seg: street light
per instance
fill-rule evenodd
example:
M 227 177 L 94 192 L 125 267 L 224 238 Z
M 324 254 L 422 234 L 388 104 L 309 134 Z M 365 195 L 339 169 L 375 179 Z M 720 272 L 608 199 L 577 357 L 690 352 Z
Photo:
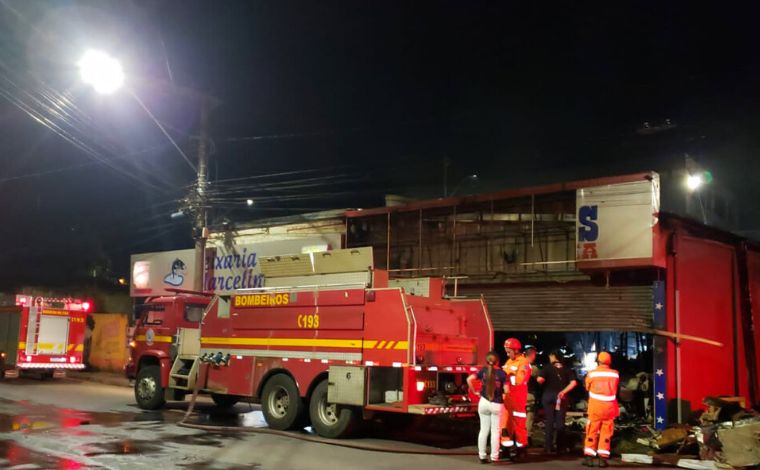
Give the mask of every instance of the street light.
M 693 192 L 699 189 L 703 185 L 704 181 L 701 175 L 697 174 L 689 174 L 686 179 L 686 184 L 688 189 Z
M 460 180 L 448 196 L 450 197 L 455 195 L 457 191 L 463 183 L 471 181 L 473 182 L 477 181 L 479 175 L 475 174 L 465 176 L 462 180 Z
M 207 235 L 206 220 L 206 210 L 207 160 L 208 116 L 211 100 L 207 95 L 201 95 L 200 135 L 198 146 L 198 163 L 197 168 L 160 122 L 148 108 L 135 91 L 127 87 L 127 91 L 147 114 L 170 142 L 186 162 L 197 174 L 198 181 L 192 199 L 194 203 L 191 209 L 195 214 L 194 236 L 196 240 L 195 264 L 196 268 L 194 289 L 200 291 L 204 289 L 203 277 L 205 272 L 204 265 L 205 244 Z M 118 60 L 99 50 L 89 49 L 77 63 L 82 80 L 93 87 L 97 93 L 110 94 L 115 92 L 124 85 L 124 75 L 122 67 Z M 172 214 L 172 218 L 183 215 L 183 210 Z
M 122 67 L 118 60 L 101 51 L 92 49 L 85 52 L 77 64 L 79 68 L 81 78 L 86 83 L 92 86 L 98 93 L 105 94 L 111 94 L 118 90 L 124 84 L 124 75 Z

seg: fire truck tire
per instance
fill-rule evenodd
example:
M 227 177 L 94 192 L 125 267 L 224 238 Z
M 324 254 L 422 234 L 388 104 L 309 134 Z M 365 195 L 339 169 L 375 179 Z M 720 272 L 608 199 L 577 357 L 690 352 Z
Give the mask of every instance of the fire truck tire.
M 212 393 L 211 397 L 216 406 L 220 408 L 228 408 L 233 407 L 237 403 L 238 403 L 241 397 L 233 395 L 218 394 Z
M 304 404 L 299 394 L 297 386 L 291 378 L 284 374 L 278 374 L 271 377 L 263 387 L 261 404 L 263 414 L 267 423 L 271 429 L 280 430 L 286 430 L 293 429 L 302 424 L 304 412 Z
M 309 413 L 312 426 L 319 436 L 330 438 L 344 438 L 350 436 L 356 429 L 359 419 L 359 414 L 357 409 L 353 407 L 327 403 L 328 391 L 328 383 L 325 379 L 315 388 L 311 396 L 309 406 Z
M 141 368 L 138 373 L 135 381 L 134 390 L 135 398 L 139 407 L 146 410 L 153 410 L 161 408 L 165 403 L 164 389 L 161 385 L 161 374 L 160 367 L 155 365 L 149 365 Z

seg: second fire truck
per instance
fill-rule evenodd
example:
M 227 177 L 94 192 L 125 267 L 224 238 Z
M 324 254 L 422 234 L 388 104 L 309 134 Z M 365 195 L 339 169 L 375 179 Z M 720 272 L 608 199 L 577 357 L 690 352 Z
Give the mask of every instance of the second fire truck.
M 43 377 L 64 377 L 66 370 L 84 369 L 83 357 L 86 317 L 91 308 L 91 302 L 68 298 L 49 298 L 24 295 L 16 295 L 14 303 L 0 307 L 0 375 L 7 378 L 17 378 L 22 371 L 37 372 Z

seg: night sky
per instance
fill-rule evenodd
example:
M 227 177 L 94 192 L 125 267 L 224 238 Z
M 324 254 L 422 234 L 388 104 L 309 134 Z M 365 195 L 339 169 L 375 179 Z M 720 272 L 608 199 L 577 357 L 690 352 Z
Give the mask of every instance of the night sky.
M 712 170 L 716 183 L 735 191 L 741 216 L 737 230 L 760 234 L 760 159 L 760 56 L 757 52 L 756 11 L 724 3 L 668 2 L 547 3 L 523 2 L 112 1 L 0 1 L 0 238 L 0 291 L 18 284 L 65 284 L 93 276 L 103 279 L 127 276 L 129 253 L 191 247 L 189 219 L 170 219 L 194 179 L 194 172 L 127 90 L 101 97 L 80 82 L 75 64 L 86 48 L 100 48 L 120 58 L 127 73 L 127 89 L 139 97 L 191 160 L 196 160 L 200 92 L 216 97 L 218 104 L 211 113 L 213 222 L 245 220 L 331 208 L 380 206 L 385 192 L 432 198 L 442 196 L 444 159 L 449 161 L 449 186 L 462 194 L 578 178 L 674 167 L 687 153 Z M 244 204 L 247 197 L 257 200 L 252 209 Z M 478 181 L 463 179 L 474 172 Z

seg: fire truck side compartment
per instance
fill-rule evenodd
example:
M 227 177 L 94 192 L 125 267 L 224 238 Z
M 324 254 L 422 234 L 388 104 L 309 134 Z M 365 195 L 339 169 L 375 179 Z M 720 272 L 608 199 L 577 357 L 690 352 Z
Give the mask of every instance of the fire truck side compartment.
M 328 374 L 328 402 L 332 403 L 350 405 L 360 406 L 364 405 L 365 387 L 365 368 L 361 366 L 330 366 Z

